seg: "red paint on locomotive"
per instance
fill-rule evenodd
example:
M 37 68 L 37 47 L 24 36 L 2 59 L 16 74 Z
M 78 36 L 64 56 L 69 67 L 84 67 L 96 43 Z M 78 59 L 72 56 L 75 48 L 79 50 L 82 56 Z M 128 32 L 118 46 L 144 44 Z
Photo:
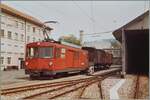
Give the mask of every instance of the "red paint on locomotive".
M 26 53 L 25 70 L 27 75 L 28 74 L 32 75 L 35 74 L 41 75 L 44 74 L 53 75 L 57 73 L 63 72 L 78 71 L 86 70 L 88 67 L 88 52 L 84 50 L 72 47 L 57 43 L 47 42 L 35 42 L 33 43 L 27 44 Z

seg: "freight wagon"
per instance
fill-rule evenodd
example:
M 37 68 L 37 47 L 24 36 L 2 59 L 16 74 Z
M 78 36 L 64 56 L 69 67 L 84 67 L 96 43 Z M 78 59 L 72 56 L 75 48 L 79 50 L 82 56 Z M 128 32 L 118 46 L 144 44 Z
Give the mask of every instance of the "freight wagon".
M 82 47 L 83 50 L 87 50 L 89 54 L 88 53 L 89 57 L 89 64 L 90 66 L 94 66 L 94 69 L 92 70 L 97 69 L 108 69 L 112 63 L 112 56 L 113 58 L 112 54 L 110 54 L 101 49 L 96 49 L 92 47 Z

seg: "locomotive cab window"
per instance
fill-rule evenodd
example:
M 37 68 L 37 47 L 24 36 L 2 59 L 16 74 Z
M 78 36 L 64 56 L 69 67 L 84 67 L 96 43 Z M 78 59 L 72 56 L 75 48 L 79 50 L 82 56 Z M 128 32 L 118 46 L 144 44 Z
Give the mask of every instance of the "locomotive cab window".
M 27 49 L 27 57 L 32 58 L 53 58 L 53 47 L 31 47 Z
M 53 48 L 51 47 L 42 47 L 40 48 L 39 49 L 39 57 L 42 58 L 53 58 Z
M 65 57 L 66 49 L 65 48 L 61 48 L 61 58 L 64 59 Z

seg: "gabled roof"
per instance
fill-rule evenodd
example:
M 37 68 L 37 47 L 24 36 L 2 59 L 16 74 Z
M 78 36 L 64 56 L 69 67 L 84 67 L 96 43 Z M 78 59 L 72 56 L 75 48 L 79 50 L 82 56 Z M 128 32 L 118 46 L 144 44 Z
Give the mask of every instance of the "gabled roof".
M 118 40 L 121 41 L 122 36 L 121 32 L 122 34 L 122 30 L 124 27 L 124 29 L 130 25 L 136 22 L 143 20 L 143 19 L 145 16 L 149 16 L 149 10 L 147 11 L 141 15 L 137 17 L 131 21 L 121 27 L 113 32 L 114 37 Z
M 30 22 L 41 27 L 42 27 L 44 23 L 37 19 L 31 16 L 21 12 L 22 11 L 19 11 L 13 8 L 1 3 L 0 6 L 1 12 L 3 12 L 11 15 L 19 18 Z M 47 26 L 47 29 L 51 30 L 53 29 Z

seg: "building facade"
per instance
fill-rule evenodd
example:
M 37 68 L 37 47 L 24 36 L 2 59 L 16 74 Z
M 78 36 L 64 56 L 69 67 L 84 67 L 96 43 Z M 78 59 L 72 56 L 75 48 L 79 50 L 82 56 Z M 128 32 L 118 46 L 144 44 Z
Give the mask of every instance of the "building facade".
M 43 33 L 42 29 L 43 23 L 35 18 L 32 17 L 19 11 L 7 6 L 3 4 L 0 5 L 1 10 L 0 21 L 1 25 L 0 29 L 1 47 L 1 55 L 0 60 L 1 66 L 1 70 L 3 70 L 13 66 L 18 68 L 19 70 L 21 67 L 21 62 L 24 60 L 25 56 L 25 46 L 27 43 L 39 41 L 43 40 Z M 48 31 L 52 30 L 50 29 L 52 28 L 48 27 Z

